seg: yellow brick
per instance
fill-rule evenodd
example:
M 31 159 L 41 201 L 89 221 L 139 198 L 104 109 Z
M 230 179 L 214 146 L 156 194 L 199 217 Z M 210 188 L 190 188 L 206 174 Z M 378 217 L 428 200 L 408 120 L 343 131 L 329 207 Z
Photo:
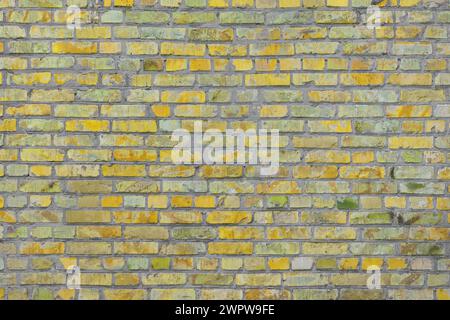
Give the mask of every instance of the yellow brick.
M 47 196 L 31 195 L 30 198 L 30 204 L 35 207 L 48 207 L 50 206 L 52 202 L 52 198 L 51 196 Z
M 199 196 L 195 197 L 195 207 L 204 208 L 214 208 L 215 206 L 215 197 L 213 196 Z
M 409 200 L 411 209 L 432 209 L 433 207 L 433 198 L 431 197 L 411 197 Z M 437 206 L 439 206 L 439 199 L 441 198 L 438 198 L 437 201 Z
M 171 103 L 204 103 L 206 99 L 205 93 L 202 91 L 183 91 L 179 92 L 171 91 L 163 91 L 161 96 L 161 100 L 162 102 Z
M 187 59 L 167 59 L 166 64 L 166 71 L 177 71 L 186 70 L 187 68 Z
M 255 62 L 255 70 L 258 71 L 275 71 L 277 68 L 277 60 L 275 59 L 256 59 Z
M 422 28 L 417 26 L 399 26 L 396 30 L 395 34 L 397 39 L 398 38 L 401 39 L 414 38 L 420 35 L 422 31 Z
M 12 74 L 11 79 L 15 84 L 28 86 L 38 84 L 48 84 L 51 80 L 51 73 L 49 72 L 38 72 L 34 73 L 30 73 Z
M 349 5 L 348 0 L 327 0 L 327 6 L 332 7 L 347 7 Z
M 211 254 L 237 255 L 244 255 L 253 253 L 253 243 L 245 242 L 212 242 L 208 244 L 208 253 Z
M 260 111 L 260 116 L 263 117 L 283 117 L 287 115 L 288 111 L 288 107 L 284 105 L 270 105 L 266 106 L 261 106 Z
M 342 258 L 344 259 L 340 259 L 339 268 L 339 269 L 344 270 L 355 270 L 357 269 L 359 264 L 359 260 L 356 258 Z
M 92 161 L 93 158 L 96 161 L 106 161 L 111 160 L 111 151 L 107 150 L 94 150 L 76 149 L 72 149 L 68 151 L 68 158 L 72 160 L 81 161 Z
M 404 86 L 412 86 L 416 85 L 423 86 L 430 86 L 432 83 L 432 75 L 430 74 L 423 74 L 406 73 L 402 74 L 391 74 L 389 77 L 387 82 L 390 84 Z
M 281 58 L 283 59 L 279 59 L 280 66 L 280 70 L 284 71 L 291 70 L 301 70 L 301 59 L 295 58 Z
M 102 198 L 102 202 L 101 203 L 102 207 L 121 207 L 123 203 L 123 200 L 121 196 L 107 196 Z
M 206 48 L 204 44 L 182 43 L 175 43 L 163 42 L 161 45 L 161 55 L 171 55 L 180 56 L 178 55 L 187 56 L 203 56 L 205 53 Z
M 240 45 L 218 44 L 208 44 L 209 54 L 212 56 L 232 56 L 234 57 L 239 56 L 243 56 L 247 55 L 247 46 L 245 45 Z
M 119 273 L 115 275 L 115 284 L 121 286 L 127 286 L 127 285 L 131 286 L 135 286 L 139 284 L 140 280 L 140 278 L 138 274 L 126 273 Z
M 117 242 L 115 243 L 114 252 L 116 254 L 134 254 L 141 255 L 152 254 L 156 254 L 158 251 L 158 243 L 154 242 Z
M 402 123 L 402 132 L 409 133 L 422 133 L 424 128 L 423 123 L 416 121 L 406 121 Z
M 0 132 L 12 131 L 16 131 L 16 120 L 14 119 L 1 119 L 0 122 Z
M 440 288 L 436 290 L 436 298 L 439 300 L 450 300 L 450 290 L 444 288 Z
M 303 61 L 303 69 L 306 70 L 324 70 L 325 66 L 325 59 L 315 58 L 304 58 Z
M 359 86 L 375 86 L 382 85 L 384 81 L 384 75 L 382 74 L 369 74 L 349 73 L 347 74 L 341 74 L 341 82 L 343 85 L 354 86 L 352 85 Z
M 351 98 L 351 96 L 349 92 L 334 91 L 329 90 L 325 90 L 323 91 L 310 91 L 308 94 L 310 101 L 315 102 L 349 102 Z
M 406 208 L 406 198 L 404 197 L 386 197 L 385 200 L 385 204 L 386 208 Z
M 112 176 L 133 177 L 141 177 L 146 176 L 146 169 L 144 165 L 106 165 L 102 166 L 102 174 L 105 176 Z
M 251 74 L 245 76 L 245 82 L 246 86 L 251 86 L 249 87 L 256 86 L 289 86 L 290 84 L 290 74 Z
M 40 166 L 36 165 L 38 166 L 31 166 L 30 171 L 31 174 L 35 176 L 50 176 L 52 171 L 52 167 L 48 166 Z
M 101 132 L 105 132 L 109 130 L 109 121 L 105 120 L 70 120 L 66 121 L 66 130 L 69 131 L 79 131 L 84 132 L 82 131 Z
M 115 120 L 112 124 L 112 131 L 115 132 L 156 132 L 157 128 L 157 126 L 156 121 L 152 120 Z
M 181 2 L 181 0 L 162 0 L 161 2 L 161 6 L 168 7 L 170 7 L 175 8 L 180 6 Z
M 121 227 L 113 226 L 77 226 L 76 230 L 77 238 L 83 239 L 96 238 L 116 238 L 121 237 L 122 232 L 121 231 Z
M 385 168 L 383 167 L 372 167 L 352 166 L 344 166 L 339 169 L 340 174 L 340 178 L 341 177 L 345 179 L 376 179 L 383 178 L 385 175 Z
M 289 43 L 271 43 L 266 45 L 254 44 L 250 44 L 250 55 L 255 56 L 274 56 L 289 55 L 293 55 L 294 53 L 294 48 L 293 44 Z
M 141 289 L 105 289 L 104 291 L 105 299 L 108 300 L 145 300 L 147 296 L 147 290 Z
M 279 4 L 280 8 L 291 8 L 300 7 L 300 0 L 279 0 Z
M 242 175 L 242 168 L 237 166 L 203 166 L 199 174 L 200 176 L 209 178 L 214 177 L 218 178 L 229 177 L 238 177 Z
M 230 62 L 226 59 L 213 59 L 214 70 L 217 71 L 225 71 L 227 70 L 228 62 Z
M 403 258 L 388 258 L 387 261 L 387 266 L 388 270 L 401 270 L 407 268 L 407 263 L 405 259 Z
M 289 258 L 269 258 L 268 263 L 269 268 L 272 270 L 288 270 L 289 268 Z
M 425 122 L 425 131 L 426 133 L 437 132 L 445 132 L 445 120 L 430 120 Z
M 149 195 L 148 198 L 148 207 L 151 208 L 167 208 L 168 204 L 168 197 L 165 195 Z
M 351 121 L 347 120 L 321 120 L 319 121 L 309 121 L 308 124 L 309 127 L 311 132 L 332 132 L 341 133 L 352 132 L 352 130 Z
M 73 211 L 67 211 L 66 214 L 66 221 L 69 223 L 109 223 L 111 220 L 111 215 L 109 211 L 92 211 L 77 210 Z
M 57 295 L 56 293 L 58 299 L 65 300 L 72 300 L 75 298 L 76 290 L 74 289 L 60 289 L 59 291 L 58 289 Z
M 111 28 L 109 27 L 103 26 L 99 26 L 93 27 L 85 26 L 85 27 L 78 29 L 76 29 L 76 38 L 83 39 L 104 39 L 111 38 Z
M 228 7 L 228 1 L 226 0 L 208 0 L 208 7 L 219 8 L 224 8 Z
M 176 106 L 174 112 L 176 116 L 185 117 L 185 116 L 194 117 L 211 117 L 215 116 L 216 112 L 215 107 L 198 105 L 178 105 L 180 106 Z
M 117 7 L 132 7 L 134 3 L 134 0 L 114 0 L 114 5 Z
M 357 152 L 353 152 L 352 155 L 352 162 L 355 163 L 369 163 L 374 161 L 375 159 L 375 155 L 373 151 L 361 151 Z
M 0 161 L 16 161 L 18 158 L 18 150 L 13 150 L 7 149 L 1 150 L 0 148 Z
M 371 66 L 370 61 L 366 59 L 360 58 L 355 58 L 351 60 L 350 65 L 350 69 L 353 70 L 370 70 Z M 367 83 L 364 85 L 369 85 L 368 81 L 370 80 L 371 75 L 357 75 L 355 79 L 354 80 L 352 74 L 348 75 L 351 76 L 349 82 L 351 84 L 353 80 L 356 84 L 359 80 L 361 86 L 365 83 Z M 346 75 L 342 75 L 343 78 Z
M 261 183 L 257 184 L 256 189 L 257 193 L 269 194 L 273 193 L 275 194 L 280 193 L 293 194 L 300 193 L 301 191 L 296 181 L 273 181 L 270 183 Z
M 431 117 L 432 113 L 432 107 L 430 106 L 415 106 L 407 105 L 405 106 L 400 106 L 388 107 L 387 111 L 386 113 L 387 117 L 400 118 L 423 117 Z
M 122 48 L 121 43 L 119 42 L 100 42 L 99 45 L 99 52 L 103 54 L 117 54 L 121 52 Z
M 450 210 L 450 198 L 437 198 L 437 201 L 436 208 L 440 210 Z
M 192 198 L 193 197 L 189 196 L 173 195 L 171 199 L 171 206 L 174 208 L 182 208 L 191 207 L 193 203 Z
M 253 63 L 251 59 L 235 59 L 231 61 L 235 71 L 247 71 L 252 69 L 253 67 Z
M 264 237 L 263 231 L 261 228 L 253 227 L 220 227 L 219 230 L 219 238 L 222 239 L 263 239 Z
M 156 151 L 150 150 L 127 149 L 117 149 L 119 150 L 114 150 L 113 155 L 115 160 L 119 161 L 132 162 L 151 162 L 156 161 L 157 157 Z
M 447 66 L 447 62 L 443 59 L 430 59 L 425 61 L 425 70 L 445 70 Z
M 140 75 L 133 75 L 130 80 L 131 86 L 140 87 L 148 87 L 152 85 L 152 75 L 142 74 Z
M 27 68 L 26 60 L 25 59 L 17 58 L 9 58 L 11 59 L 6 59 L 2 61 L 2 64 L 5 66 L 2 68 L 6 69 L 15 70 L 22 70 Z M 1 100 L 4 101 L 9 101 L 7 100 Z
M 410 7 L 418 5 L 420 2 L 420 0 L 400 0 L 400 6 L 403 7 Z
M 431 137 L 389 137 L 388 142 L 389 140 L 389 148 L 394 149 L 428 149 L 432 148 L 433 144 L 433 138 Z
M 168 162 L 172 163 L 172 150 L 160 150 L 159 154 L 159 158 L 161 162 Z
M 53 53 L 70 54 L 92 54 L 97 53 L 97 43 L 93 42 L 83 42 L 57 41 L 52 44 L 52 51 Z
M 381 268 L 383 264 L 384 263 L 383 258 L 363 258 L 362 261 L 362 269 L 364 270 L 368 270 L 369 267 L 374 266 Z
M 235 7 L 243 8 L 248 7 L 252 7 L 254 4 L 254 0 L 232 0 L 232 6 Z
M 114 217 L 114 221 L 117 223 L 134 224 L 146 224 L 151 223 L 153 224 L 158 222 L 158 216 L 157 212 L 151 211 L 147 212 L 143 211 L 122 211 L 118 212 L 113 212 Z
M 75 93 L 71 90 L 60 89 L 52 90 L 43 90 L 33 89 L 31 92 L 31 101 L 35 101 L 40 102 L 42 101 L 49 102 L 53 101 L 58 102 L 69 102 L 74 101 L 75 95 Z
M 293 177 L 301 179 L 332 179 L 337 178 L 338 174 L 337 167 L 333 166 L 296 166 L 293 170 Z
M 326 152 L 318 151 L 314 151 L 306 154 L 305 161 L 308 162 L 316 162 L 321 163 L 319 162 L 336 163 L 349 163 L 350 161 L 350 153 L 343 151 L 324 151 Z
M 7 109 L 6 108 L 6 113 L 10 115 L 17 116 L 48 116 L 51 114 L 52 110 L 49 104 L 26 104 L 18 107 L 11 107 Z
M 23 149 L 21 152 L 21 157 L 22 161 L 51 161 L 49 162 L 58 161 L 64 161 L 64 156 L 65 156 L 63 151 L 55 149 Z
M 420 103 L 425 102 L 430 102 L 437 101 L 441 102 L 446 101 L 445 92 L 444 90 L 432 89 L 417 89 L 413 90 L 400 90 L 400 102 L 416 102 Z
M 206 222 L 209 224 L 236 224 L 249 223 L 252 218 L 251 212 L 241 211 L 215 211 L 207 214 Z
M 158 47 L 156 43 L 154 42 L 130 42 L 128 43 L 127 44 L 127 54 L 130 55 L 154 55 L 158 53 Z
M 21 244 L 20 248 L 20 252 L 21 254 L 30 255 L 44 255 L 59 254 L 63 254 L 64 252 L 64 243 L 60 242 L 25 242 Z
M 153 113 L 156 117 L 169 117 L 170 115 L 170 106 L 166 105 L 153 105 L 151 108 L 151 109 Z
M 211 70 L 211 61 L 208 59 L 191 59 L 189 63 L 190 65 L 190 70 L 193 71 L 207 71 Z
M 14 214 L 9 212 L 4 211 L 0 211 L 0 222 L 7 223 L 16 223 L 16 218 Z

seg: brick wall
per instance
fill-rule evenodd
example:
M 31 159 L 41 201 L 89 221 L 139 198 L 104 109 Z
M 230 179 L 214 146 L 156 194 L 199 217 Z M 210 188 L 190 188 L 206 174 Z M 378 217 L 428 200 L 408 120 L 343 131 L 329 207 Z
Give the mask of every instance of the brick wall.
M 378 4 L 382 24 L 373 26 L 366 22 L 378 11 L 366 0 L 119 0 L 97 3 L 93 0 L 0 0 L 0 299 L 360 299 L 449 299 L 450 257 L 449 139 L 449 2 L 445 0 L 389 0 Z M 209 164 L 175 164 L 171 158 L 173 129 L 193 129 L 195 119 L 210 129 L 278 129 L 280 133 L 280 168 L 275 176 L 260 176 L 257 165 Z M 81 270 L 81 289 L 68 287 L 66 270 L 75 266 Z M 380 268 L 381 288 L 369 289 L 367 283 L 372 268 Z M 70 4 L 80 7 L 80 26 L 66 9 Z

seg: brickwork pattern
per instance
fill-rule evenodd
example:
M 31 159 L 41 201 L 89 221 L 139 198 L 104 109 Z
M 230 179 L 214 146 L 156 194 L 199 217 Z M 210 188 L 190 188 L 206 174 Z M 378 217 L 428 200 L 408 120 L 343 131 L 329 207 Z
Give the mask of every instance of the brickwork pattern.
M 448 39 L 450 13 L 448 0 L 385 0 L 379 4 L 382 26 L 367 28 L 369 0 L 108 0 L 0 0 L 0 299 L 450 299 L 449 191 L 450 43 Z M 280 130 L 280 170 L 275 176 L 261 177 L 254 165 L 177 165 L 171 161 L 171 131 L 180 128 L 192 129 L 194 120 L 202 120 L 204 128 L 231 129 L 267 128 Z M 81 290 L 68 288 L 66 268 L 77 265 L 81 271 Z M 81 7 L 81 29 L 67 28 L 69 4 Z M 381 268 L 381 288 L 369 290 L 366 286 L 369 266 Z

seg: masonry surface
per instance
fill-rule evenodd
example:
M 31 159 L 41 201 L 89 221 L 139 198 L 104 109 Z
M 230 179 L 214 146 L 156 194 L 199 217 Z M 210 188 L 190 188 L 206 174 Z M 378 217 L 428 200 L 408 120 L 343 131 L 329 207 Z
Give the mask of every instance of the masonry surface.
M 0 299 L 450 299 L 450 249 L 449 84 L 449 0 L 390 0 L 379 3 L 382 25 L 368 29 L 368 0 L 127 0 L 103 0 L 0 0 Z M 280 169 L 275 176 L 262 177 L 255 165 L 175 165 L 171 158 L 171 131 L 181 128 L 191 130 L 196 119 L 207 129 L 278 129 L 280 133 Z M 81 290 L 68 288 L 66 269 L 77 265 L 81 272 Z M 380 267 L 381 289 L 367 289 L 368 267 Z M 69 5 L 80 7 L 81 28 L 67 28 Z

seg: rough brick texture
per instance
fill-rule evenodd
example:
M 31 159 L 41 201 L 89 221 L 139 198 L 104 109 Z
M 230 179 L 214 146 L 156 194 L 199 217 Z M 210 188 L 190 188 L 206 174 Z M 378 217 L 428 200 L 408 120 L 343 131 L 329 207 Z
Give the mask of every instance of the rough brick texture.
M 449 192 L 450 44 L 448 38 L 450 15 L 448 0 L 388 0 L 379 4 L 383 22 L 377 29 L 366 28 L 368 0 L 106 0 L 101 5 L 88 0 L 0 0 L 0 299 L 417 299 L 450 299 Z M 280 130 L 280 170 L 276 176 L 261 177 L 253 165 L 175 165 L 171 159 L 171 130 L 191 127 L 197 118 L 208 128 L 264 128 Z M 81 290 L 66 288 L 66 267 L 76 265 L 81 269 Z M 81 7 L 81 29 L 66 28 L 68 4 Z M 369 290 L 366 285 L 370 265 L 381 267 L 381 289 Z

